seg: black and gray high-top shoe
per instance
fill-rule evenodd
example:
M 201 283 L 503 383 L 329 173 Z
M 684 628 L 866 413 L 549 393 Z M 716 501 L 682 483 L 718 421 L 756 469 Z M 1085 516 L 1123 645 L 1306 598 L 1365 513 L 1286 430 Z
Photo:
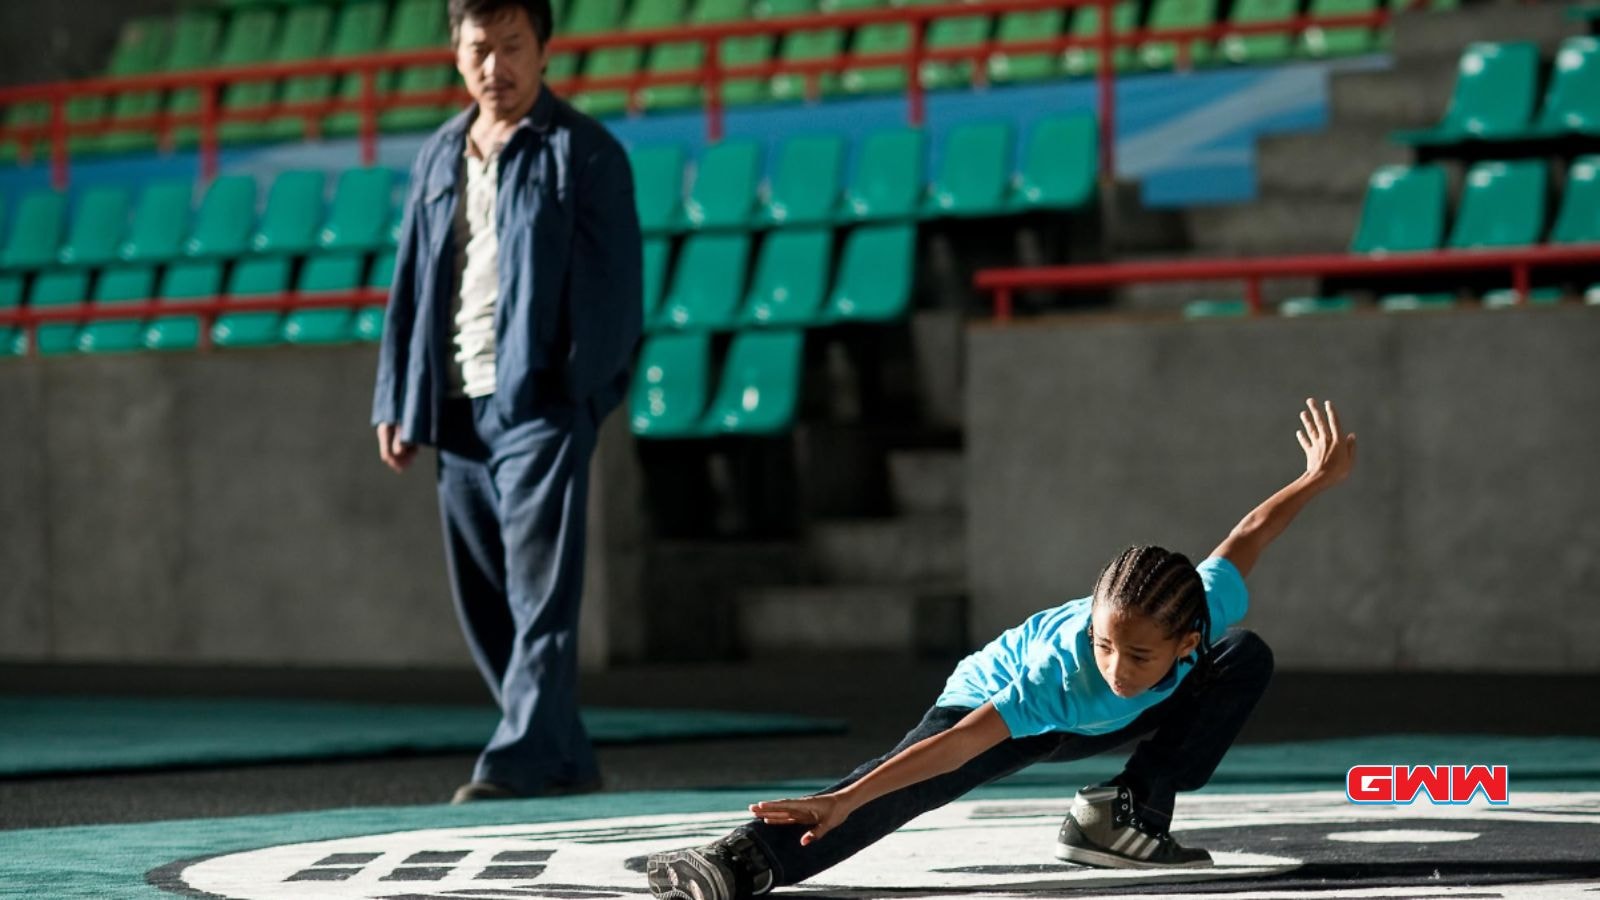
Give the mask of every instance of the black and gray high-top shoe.
M 662 900 L 745 900 L 768 893 L 773 889 L 774 878 L 766 858 L 747 833 L 736 831 L 714 843 L 696 848 L 652 854 L 647 860 L 647 878 L 653 896 Z
M 1080 790 L 1060 829 L 1055 854 L 1056 859 L 1092 866 L 1123 868 L 1187 868 L 1212 866 L 1212 858 L 1206 850 L 1181 847 L 1166 831 L 1154 830 L 1139 818 L 1133 807 L 1132 795 L 1128 788 L 1115 785 L 1098 785 Z

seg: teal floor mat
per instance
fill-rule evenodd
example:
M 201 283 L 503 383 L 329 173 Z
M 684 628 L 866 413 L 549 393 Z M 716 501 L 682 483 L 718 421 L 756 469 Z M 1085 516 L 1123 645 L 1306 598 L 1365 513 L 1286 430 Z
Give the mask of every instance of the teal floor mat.
M 498 719 L 496 711 L 479 707 L 330 703 L 288 700 L 222 700 L 53 697 L 0 697 L 0 777 L 135 769 L 221 765 L 482 749 Z M 595 708 L 582 711 L 585 723 L 596 744 L 623 744 L 723 737 L 828 733 L 842 731 L 842 722 L 804 717 L 701 710 Z

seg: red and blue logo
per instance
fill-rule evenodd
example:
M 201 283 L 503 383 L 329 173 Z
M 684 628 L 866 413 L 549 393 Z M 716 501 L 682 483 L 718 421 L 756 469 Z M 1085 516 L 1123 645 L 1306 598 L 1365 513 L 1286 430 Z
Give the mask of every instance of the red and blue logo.
M 1346 796 L 1351 803 L 1366 804 L 1408 805 L 1414 803 L 1420 794 L 1436 805 L 1466 805 L 1481 792 L 1489 804 L 1509 805 L 1509 777 L 1507 765 L 1471 765 L 1404 766 L 1388 765 L 1355 765 L 1347 771 Z

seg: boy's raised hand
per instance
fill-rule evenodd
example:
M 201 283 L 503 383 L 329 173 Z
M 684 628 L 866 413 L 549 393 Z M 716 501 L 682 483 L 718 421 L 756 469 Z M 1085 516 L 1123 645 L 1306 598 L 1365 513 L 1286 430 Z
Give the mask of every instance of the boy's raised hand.
M 1329 486 L 1339 483 L 1349 476 L 1354 464 L 1356 452 L 1356 435 L 1342 434 L 1335 408 L 1331 401 L 1324 402 L 1320 408 L 1315 398 L 1308 398 L 1306 404 L 1308 408 L 1300 413 L 1301 427 L 1296 436 L 1306 455 L 1306 475 Z
M 806 798 L 758 802 L 749 806 L 750 812 L 768 825 L 809 825 L 814 826 L 801 837 L 802 846 L 808 845 L 840 825 L 848 817 L 850 810 L 842 800 L 833 794 L 822 794 Z

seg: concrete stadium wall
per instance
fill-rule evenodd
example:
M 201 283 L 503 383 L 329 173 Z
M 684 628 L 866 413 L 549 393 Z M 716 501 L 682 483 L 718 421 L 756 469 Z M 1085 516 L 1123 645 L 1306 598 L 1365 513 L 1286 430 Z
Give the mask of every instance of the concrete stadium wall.
M 178 0 L 78 0 L 68 3 L 33 0 L 5 0 L 0 3 L 0 85 L 20 85 L 51 81 L 94 77 L 104 73 L 123 22 L 138 16 L 168 14 L 179 8 Z
M 1306 396 L 1333 397 L 1359 441 L 1357 470 L 1349 483 L 1312 504 L 1251 575 L 1252 603 L 1246 622 L 1273 645 L 1280 667 L 1300 669 L 1600 671 L 1600 309 L 1569 307 L 1519 312 L 1184 323 L 1057 320 L 972 329 L 968 341 L 968 544 L 973 640 L 984 641 L 1038 609 L 1087 594 L 1101 565 L 1129 543 L 1157 543 L 1202 558 L 1251 507 L 1302 471 L 1303 456 L 1294 438 L 1297 411 Z
M 382 467 L 367 423 L 375 356 L 371 347 L 0 361 L 0 581 L 0 661 L 352 666 L 471 666 L 452 612 L 439 533 L 432 451 L 424 451 L 403 478 Z M 601 548 L 591 558 L 581 645 L 588 667 L 626 653 L 634 616 L 608 614 L 608 596 L 634 589 L 626 554 L 606 549 L 637 517 L 606 516 L 606 504 L 623 498 L 632 457 L 625 421 L 611 417 L 597 459 L 591 537 Z M 620 477 L 606 480 L 608 461 L 621 459 Z

